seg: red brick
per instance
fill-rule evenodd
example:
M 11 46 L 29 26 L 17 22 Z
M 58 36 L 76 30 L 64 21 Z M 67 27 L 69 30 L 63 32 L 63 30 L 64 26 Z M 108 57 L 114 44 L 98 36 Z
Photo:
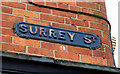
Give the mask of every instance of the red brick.
M 34 0 L 31 2 L 34 2 L 36 4 L 44 5 L 44 0 Z
M 38 55 L 48 56 L 53 57 L 53 51 L 46 49 L 36 48 L 32 47 L 28 47 L 28 53 L 30 53 Z
M 105 12 L 106 14 L 106 10 L 105 6 L 101 5 L 100 6 L 100 10 Z
M 110 54 L 106 52 L 105 54 L 105 58 L 111 60 L 109 59 L 113 59 L 113 58 L 112 54 Z
M 100 4 L 104 6 L 105 6 L 105 0 L 101 0 Z
M 104 51 L 104 47 L 105 48 L 103 44 L 96 50 L 103 51 Z
M 92 23 L 90 23 L 91 28 L 98 29 L 105 31 L 109 32 L 108 31 L 108 27 L 102 24 Z
M 104 32 L 103 33 L 103 37 L 108 38 L 106 39 L 110 40 L 110 35 L 108 33 Z
M 76 14 L 68 12 L 63 11 L 53 10 L 53 15 L 57 15 L 61 16 L 66 17 L 76 18 Z
M 92 56 L 92 50 L 88 49 L 89 48 L 76 47 L 72 46 L 68 46 L 68 52 L 71 52 L 77 54 L 88 55 Z
M 101 36 L 101 31 L 91 29 L 87 28 L 83 28 L 79 27 L 78 30 L 79 31 L 85 32 L 92 33 L 96 35 Z
M 100 38 L 102 43 L 103 43 L 111 47 L 111 43 L 110 40 L 104 38 Z
M 14 14 L 17 15 L 28 17 L 33 18 L 37 18 L 38 19 L 39 18 L 39 14 L 35 12 L 33 12 L 22 10 L 14 9 Z
M 20 0 L 10 0 L 12 1 L 8 0 L 4 0 L 3 3 L 5 1 L 6 2 L 10 1 L 11 2 L 20 2 Z
M 75 25 L 78 26 L 83 26 L 88 27 L 89 26 L 88 21 L 82 21 L 74 19 L 67 19 L 66 17 L 66 23 L 69 24 Z
M 113 60 L 111 60 L 107 59 L 107 66 L 115 67 L 114 64 Z
M 60 1 L 58 0 L 59 3 L 62 3 L 71 5 L 75 5 L 75 0 L 65 1 Z
M 106 1 L 100 0 L 98 1 L 100 2 L 95 2 L 95 3 L 103 5 L 104 5 L 106 4 L 102 4 Z
M 100 23 L 101 21 L 101 19 L 91 16 L 80 14 L 78 15 L 78 19 L 81 19 L 85 21 L 90 21 Z
M 55 16 L 43 14 L 40 14 L 40 19 L 45 20 L 57 22 L 62 23 L 64 23 L 64 18 Z
M 82 12 L 88 13 L 87 12 L 88 9 L 87 8 L 82 8 Z
M 94 9 L 94 15 L 102 16 L 102 12 L 98 11 L 95 11 Z
M 49 42 L 42 41 L 41 44 L 41 48 L 43 48 L 53 50 L 60 50 L 60 46 L 64 46 L 66 50 L 66 46 L 62 44 L 53 43 Z
M 54 7 L 57 8 L 57 4 L 54 2 L 46 2 L 46 6 Z
M 2 14 L 0 12 L 1 17 L 0 15 L 0 20 L 2 20 Z
M 96 10 L 88 9 L 88 13 L 93 14 L 94 14 L 94 11 Z
M 2 48 L 2 43 L 0 41 L 0 49 L 4 50 Z
M 24 46 L 16 45 L 14 44 L 2 43 L 2 49 L 5 50 L 14 51 L 21 52 L 25 52 L 26 51 L 26 47 Z
M 22 3 L 30 3 L 26 0 L 21 0 Z
M 13 14 L 12 13 L 12 8 L 11 8 L 0 6 L 3 13 Z
M 3 14 L 2 15 L 2 20 L 4 20 L 13 22 L 17 23 L 15 22 L 23 21 L 23 18 L 21 17 L 11 15 Z
M 64 9 L 68 9 L 68 5 L 60 3 L 58 3 L 58 8 Z
M 51 14 L 51 10 L 47 8 L 39 7 L 32 5 L 27 5 L 27 10 L 35 11 L 40 12 L 47 13 Z
M 74 6 L 70 6 L 70 10 L 77 11 L 81 11 L 81 8 L 79 7 Z
M 0 28 L 1 31 L 0 34 L 8 35 L 13 36 L 18 36 L 14 34 L 12 29 L 10 29 Z
M 96 15 L 102 16 L 102 12 L 101 11 L 91 10 L 93 9 L 88 9 L 88 13 Z
M 53 24 L 52 26 L 55 27 L 67 29 L 72 30 L 76 30 L 76 27 L 74 26 L 62 24 L 54 23 Z
M 27 18 L 26 17 L 25 21 L 30 23 L 39 24 L 43 25 L 50 26 L 50 22 L 49 22 L 38 20 Z
M 16 8 L 25 9 L 25 4 L 20 3 L 16 2 L 2 2 L 2 5 L 12 7 Z
M 72 2 L 67 2 L 66 0 L 65 4 L 74 5 L 75 5 L 75 0 L 69 0 Z
M 79 6 L 89 8 L 98 9 L 98 4 L 96 4 L 89 2 L 78 2 L 76 3 L 78 7 Z
M 107 17 L 107 13 L 105 13 L 101 11 L 101 16 L 102 16 L 107 19 L 109 19 Z
M 12 37 L 8 36 L 4 36 L 0 35 L 0 42 L 3 42 L 12 43 Z
M 84 62 L 89 63 L 102 65 L 106 65 L 105 59 L 96 57 L 88 56 L 81 56 L 81 61 Z
M 98 57 L 105 58 L 105 52 L 100 51 L 96 50 L 93 51 L 93 56 Z
M 104 25 L 108 26 L 108 23 L 104 20 L 102 20 L 102 24 L 106 24 Z
M 1 22 L 3 23 L 1 24 L 0 25 L 2 27 L 13 28 L 13 24 L 15 23 L 4 21 L 0 21 Z
M 88 2 L 95 3 L 101 2 L 101 0 L 87 0 Z
M 43 3 L 44 0 L 33 0 L 31 1 L 37 4 L 44 5 L 44 1 Z M 26 0 L 21 0 L 22 3 L 26 3 L 28 4 L 30 3 Z
M 36 40 L 26 39 L 22 38 L 18 38 L 14 37 L 14 43 L 17 44 L 28 46 L 36 47 L 40 47 L 40 41 Z
M 106 46 L 105 45 L 105 49 L 106 53 L 112 54 L 112 49 Z
M 79 58 L 79 55 L 71 53 L 67 52 L 69 53 L 60 51 L 55 51 L 55 58 L 60 58 L 58 59 L 66 60 L 77 61 L 81 60 Z

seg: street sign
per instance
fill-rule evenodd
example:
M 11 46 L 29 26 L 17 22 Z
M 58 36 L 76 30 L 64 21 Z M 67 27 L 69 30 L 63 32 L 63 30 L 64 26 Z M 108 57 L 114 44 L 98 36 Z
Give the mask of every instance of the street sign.
M 100 47 L 101 46 L 101 42 L 99 38 L 99 37 L 94 34 L 83 32 L 70 30 L 59 28 L 54 27 L 50 26 L 46 26 L 38 24 L 34 24 L 25 22 L 19 22 L 15 24 L 14 25 L 13 30 L 14 28 L 14 33 L 15 33 L 20 37 L 26 38 L 28 39 L 32 39 L 43 40 L 55 42 L 65 44 L 76 46 L 84 47 L 92 49 L 96 49 Z

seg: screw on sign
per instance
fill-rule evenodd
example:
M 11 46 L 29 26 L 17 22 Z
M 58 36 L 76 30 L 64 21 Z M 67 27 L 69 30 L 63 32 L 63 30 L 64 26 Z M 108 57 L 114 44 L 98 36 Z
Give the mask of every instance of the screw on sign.
M 65 51 L 66 50 L 65 46 L 60 46 L 60 50 L 64 50 Z

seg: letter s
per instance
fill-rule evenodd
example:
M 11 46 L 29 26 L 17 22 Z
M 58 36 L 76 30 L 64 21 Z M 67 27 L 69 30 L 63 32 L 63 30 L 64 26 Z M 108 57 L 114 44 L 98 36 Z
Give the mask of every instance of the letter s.
M 87 36 L 84 37 L 84 42 L 88 44 L 90 44 L 92 42 L 90 38 Z
M 19 31 L 23 33 L 25 33 L 29 30 L 27 30 L 27 26 L 23 24 L 20 24 L 19 27 Z

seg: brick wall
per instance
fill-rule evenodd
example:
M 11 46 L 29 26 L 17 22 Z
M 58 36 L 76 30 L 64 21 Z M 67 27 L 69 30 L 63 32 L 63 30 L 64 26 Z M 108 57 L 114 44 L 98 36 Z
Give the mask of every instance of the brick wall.
M 0 22 L 2 23 L 0 28 L 1 30 L 0 37 L 2 38 L 0 43 L 2 44 L 2 49 L 3 51 L 7 51 L 13 53 L 20 53 L 29 55 L 44 56 L 52 57 L 56 59 L 58 59 L 74 61 L 89 63 L 102 65 L 109 66 L 114 66 L 113 61 L 112 55 L 112 51 L 109 36 L 109 31 L 107 22 L 101 19 L 89 16 L 67 12 L 55 10 L 44 8 L 40 8 L 30 4 L 25 0 L 11 0 L 8 2 L 3 2 L 5 1 L 3 0 L 0 6 L 2 11 L 0 13 L 2 16 L 2 18 L 0 18 Z M 67 45 L 39 40 L 27 39 L 18 37 L 18 36 L 13 33 L 13 24 L 18 22 L 21 21 L 37 24 L 41 24 L 43 25 L 57 27 L 72 30 L 86 32 L 95 34 L 99 36 L 102 42 L 102 46 L 96 50 L 91 50 L 87 48 L 78 47 Z M 71 10 L 80 11 L 97 15 L 107 18 L 106 14 L 105 3 L 103 2 L 79 2 L 80 0 L 76 2 L 74 0 L 70 0 L 73 2 L 36 2 L 39 1 L 43 1 L 41 0 L 33 0 L 35 3 L 53 7 L 66 9 Z M 102 1 L 104 0 L 100 0 Z

